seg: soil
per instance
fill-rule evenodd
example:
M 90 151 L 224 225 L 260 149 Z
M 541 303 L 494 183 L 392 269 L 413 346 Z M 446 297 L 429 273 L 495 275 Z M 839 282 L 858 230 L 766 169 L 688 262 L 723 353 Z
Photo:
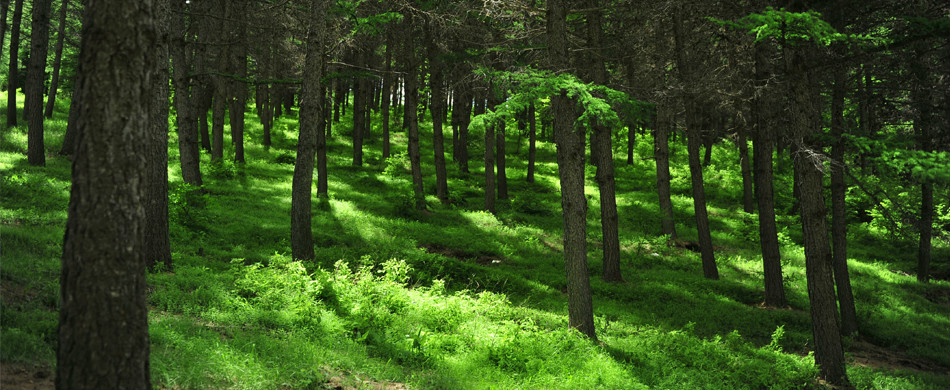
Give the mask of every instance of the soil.
M 4 390 L 54 390 L 55 386 L 52 371 L 47 367 L 36 366 L 24 364 L 2 363 L 0 366 L 0 387 Z

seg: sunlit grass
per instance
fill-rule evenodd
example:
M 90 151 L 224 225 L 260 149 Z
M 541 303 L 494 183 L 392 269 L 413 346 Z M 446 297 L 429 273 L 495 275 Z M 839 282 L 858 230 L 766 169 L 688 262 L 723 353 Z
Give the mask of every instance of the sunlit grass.
M 176 135 L 172 127 L 169 146 L 169 176 L 174 200 L 170 206 L 174 271 L 149 274 L 153 380 L 164 388 L 255 389 L 319 389 L 335 376 L 407 383 L 411 388 L 454 389 L 638 389 L 790 389 L 815 387 L 803 251 L 797 218 L 782 216 L 791 201 L 790 171 L 780 160 L 776 169 L 776 193 L 785 282 L 792 310 L 762 310 L 762 269 L 755 216 L 741 212 L 741 183 L 732 144 L 717 144 L 706 172 L 708 202 L 722 280 L 704 280 L 698 254 L 667 245 L 661 233 L 651 142 L 639 140 L 633 165 L 616 161 L 624 285 L 601 282 L 599 202 L 596 186 L 588 185 L 588 243 L 597 330 L 601 343 L 592 344 L 568 330 L 557 174 L 552 143 L 539 142 L 537 184 L 524 184 L 526 146 L 514 156 L 515 127 L 509 129 L 508 166 L 511 201 L 500 202 L 497 216 L 485 211 L 480 144 L 483 134 L 471 134 L 471 175 L 462 174 L 454 164 L 449 166 L 451 205 L 441 205 L 435 197 L 431 132 L 424 125 L 421 139 L 428 212 L 412 211 L 408 169 L 386 172 L 387 162 L 381 160 L 379 118 L 375 113 L 362 168 L 351 166 L 350 119 L 334 125 L 330 147 L 330 199 L 314 199 L 313 220 L 316 260 L 305 264 L 290 262 L 289 230 L 292 163 L 297 138 L 295 116 L 284 114 L 273 130 L 274 146 L 264 149 L 258 117 L 248 113 L 245 143 L 247 163 L 210 168 L 210 156 L 202 151 L 201 164 L 208 194 L 192 194 L 181 184 Z M 2 361 L 53 363 L 60 252 L 69 192 L 70 160 L 52 155 L 42 169 L 26 165 L 26 127 L 4 130 L 0 143 L 0 235 L 3 241 Z M 950 289 L 946 280 L 923 285 L 905 272 L 907 256 L 888 252 L 902 243 L 854 223 L 850 265 L 862 336 L 878 345 L 948 367 L 950 313 L 945 303 L 928 299 Z M 950 385 L 947 375 L 850 367 L 851 379 L 862 389 L 942 389 Z M 675 143 L 672 163 L 674 216 L 681 238 L 696 241 L 685 148 Z M 47 125 L 48 154 L 58 150 L 65 127 L 65 104 L 56 104 L 62 111 Z M 393 152 L 405 152 L 405 136 L 395 127 Z M 225 159 L 233 157 L 229 126 L 225 127 Z

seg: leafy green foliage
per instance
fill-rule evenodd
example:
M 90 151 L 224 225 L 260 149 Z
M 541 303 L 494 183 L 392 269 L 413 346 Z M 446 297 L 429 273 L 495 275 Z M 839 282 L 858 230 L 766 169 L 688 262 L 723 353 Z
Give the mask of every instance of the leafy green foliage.
M 881 42 L 883 38 L 866 35 L 843 34 L 835 30 L 829 23 L 822 19 L 822 15 L 816 11 L 798 12 L 790 12 L 782 8 L 776 9 L 770 6 L 764 12 L 750 14 L 736 21 L 724 21 L 713 18 L 706 18 L 712 22 L 742 31 L 746 31 L 756 36 L 755 42 L 758 42 L 772 37 L 779 38 L 783 44 L 795 45 L 808 42 L 826 46 L 834 42 L 845 41 L 872 42 Z
M 498 120 L 516 118 L 517 114 L 528 109 L 530 104 L 564 92 L 570 98 L 576 100 L 580 114 L 575 123 L 582 126 L 589 126 L 595 122 L 614 127 L 624 127 L 622 117 L 631 120 L 646 120 L 653 109 L 652 104 L 635 101 L 625 93 L 600 85 L 585 83 L 575 76 L 568 73 L 557 74 L 548 71 L 525 68 L 516 72 L 479 70 L 483 75 L 490 78 L 498 85 L 511 89 L 512 93 L 506 101 L 480 115 L 472 119 L 472 126 L 476 129 L 483 129 L 488 124 Z

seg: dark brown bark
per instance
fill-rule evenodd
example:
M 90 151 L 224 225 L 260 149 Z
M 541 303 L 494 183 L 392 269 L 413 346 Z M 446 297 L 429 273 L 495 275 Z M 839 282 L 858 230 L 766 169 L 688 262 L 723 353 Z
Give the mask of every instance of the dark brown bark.
M 68 0 L 63 0 L 60 5 L 59 14 L 59 22 L 57 34 L 57 39 L 54 50 L 54 60 L 48 98 L 46 103 L 45 112 L 45 118 L 52 118 L 56 98 L 59 86 L 59 81 L 65 33 L 66 18 L 68 6 Z
M 7 76 L 7 90 L 8 94 L 7 105 L 7 119 L 6 123 L 7 127 L 13 127 L 17 126 L 16 92 L 17 86 L 19 57 L 18 59 L 19 46 L 21 42 L 21 26 L 23 6 L 24 0 L 16 0 L 11 25 L 10 45 L 9 70 Z
M 675 240 L 677 237 L 673 215 L 673 207 L 671 199 L 671 180 L 670 167 L 669 138 L 671 126 L 669 115 L 664 107 L 658 107 L 657 114 L 654 120 L 654 155 L 656 163 L 657 177 L 657 188 L 662 224 L 662 234 L 669 236 L 669 240 Z
M 311 221 L 311 195 L 315 153 L 319 124 L 323 119 L 323 90 L 322 79 L 324 71 L 324 44 L 326 40 L 326 16 L 328 0 L 312 1 L 309 18 L 310 23 L 307 39 L 307 50 L 301 100 L 300 127 L 292 186 L 291 221 L 291 233 L 292 255 L 294 259 L 309 260 L 314 259 L 314 245 Z
M 535 178 L 536 147 L 537 132 L 536 119 L 536 110 L 535 103 L 531 101 L 528 111 L 529 137 L 528 162 L 526 180 L 529 183 L 535 183 Z
M 224 145 L 224 127 L 226 112 L 230 95 L 228 90 L 229 82 L 222 74 L 230 74 L 229 63 L 229 58 L 231 54 L 231 42 L 228 36 L 220 33 L 228 26 L 226 21 L 232 17 L 232 2 L 228 0 L 219 1 L 220 6 L 213 8 L 224 18 L 216 22 L 218 29 L 215 33 L 215 37 L 219 46 L 217 46 L 215 70 L 218 74 L 212 76 L 213 97 L 211 135 L 211 162 L 218 162 L 223 159 Z
M 486 210 L 493 214 L 496 213 L 496 195 L 495 156 L 495 146 L 496 138 L 494 133 L 496 127 L 494 123 L 486 123 L 485 128 L 484 143 L 485 141 L 484 161 L 485 187 L 485 206 Z
M 462 111 L 458 114 L 460 120 L 459 127 L 458 156 L 458 162 L 460 171 L 464 173 L 469 173 L 469 152 L 468 148 L 469 138 L 469 128 L 471 121 L 473 102 L 473 96 L 472 89 L 468 86 L 463 86 L 464 89 L 461 93 L 462 104 L 461 107 Z
M 815 360 L 822 378 L 835 386 L 848 386 L 836 301 L 833 271 L 833 263 L 826 223 L 827 212 L 824 198 L 822 165 L 820 150 L 806 143 L 820 131 L 820 110 L 817 105 L 820 100 L 813 77 L 806 69 L 808 48 L 785 47 L 788 92 L 790 117 L 789 122 L 793 136 L 793 160 L 797 178 L 806 260 L 806 277 L 815 349 Z
M 635 141 L 637 125 L 633 123 L 628 125 L 627 140 L 627 145 L 626 152 L 627 152 L 626 159 L 626 163 L 631 166 L 633 163 L 634 150 L 635 146 Z
M 79 62 L 82 71 L 79 75 L 80 135 L 72 171 L 72 184 L 62 259 L 57 357 L 55 380 L 57 389 L 150 389 L 149 342 L 146 297 L 146 265 L 143 252 L 146 168 L 143 156 L 147 154 L 145 143 L 135 141 L 149 138 L 148 107 L 153 98 L 151 92 L 152 52 L 156 45 L 157 34 L 151 2 L 107 1 L 88 0 L 86 7 Z
M 759 92 L 753 98 L 751 113 L 755 129 L 752 137 L 753 145 L 754 189 L 758 214 L 760 246 L 763 260 L 765 305 L 772 307 L 786 307 L 787 303 L 783 281 L 781 258 L 775 215 L 773 185 L 773 161 L 774 137 L 771 119 L 773 111 L 771 96 L 772 91 L 764 88 L 771 75 L 769 68 L 768 48 L 762 43 L 755 46 L 755 83 Z
M 736 141 L 738 147 L 739 157 L 739 163 L 742 176 L 743 190 L 743 210 L 747 213 L 752 213 L 755 211 L 754 204 L 755 199 L 751 174 L 751 168 L 749 158 L 748 142 L 745 129 L 738 131 Z
M 933 151 L 933 132 L 932 127 L 935 121 L 933 115 L 934 99 L 933 82 L 929 80 L 929 72 L 926 61 L 928 57 L 923 53 L 926 49 L 925 44 L 918 44 L 914 51 L 916 59 L 911 62 L 911 69 L 914 79 L 914 85 L 911 93 L 914 107 L 917 112 L 913 127 L 918 139 L 918 146 L 922 151 Z M 933 182 L 923 178 L 920 183 L 921 199 L 919 228 L 917 280 L 923 283 L 929 283 L 932 246 L 934 207 Z
M 191 51 L 186 40 L 187 31 L 184 16 L 185 6 L 184 2 L 172 1 L 173 13 L 171 17 L 171 35 L 169 49 L 173 67 L 172 81 L 175 91 L 173 98 L 173 103 L 175 107 L 178 138 L 179 155 L 182 178 L 185 183 L 195 186 L 203 185 L 200 169 L 200 154 L 197 109 L 195 105 L 195 95 L 196 88 L 191 87 L 189 74 L 192 66 Z
M 704 276 L 710 279 L 718 279 L 719 275 L 713 251 L 706 204 L 702 168 L 699 156 L 702 132 L 698 125 L 699 120 L 695 118 L 691 121 L 687 118 L 687 142 L 688 156 L 692 187 L 693 203 Z M 698 113 L 687 113 L 688 118 Z M 687 107 L 696 107 L 696 105 L 687 103 Z
M 495 177 L 497 193 L 497 199 L 502 200 L 508 199 L 508 191 L 506 169 L 506 121 L 503 119 L 496 122 L 495 127 L 495 156 L 496 172 Z M 493 105 L 497 105 L 502 103 L 504 98 L 500 95 Z
M 234 162 L 245 163 L 244 142 L 245 116 L 245 110 L 247 102 L 247 86 L 243 80 L 247 75 L 247 34 L 243 25 L 235 25 L 230 27 L 231 33 L 230 41 L 236 42 L 231 52 L 229 68 L 239 80 L 229 79 L 229 92 L 230 98 L 228 110 L 230 117 L 231 141 L 234 146 Z M 234 3 L 238 7 L 237 14 L 242 15 L 247 14 L 248 3 L 242 0 Z
M 564 222 L 564 250 L 568 303 L 569 325 L 591 339 L 597 340 L 593 317 L 592 297 L 587 262 L 586 227 L 587 204 L 584 193 L 585 135 L 582 129 L 575 128 L 574 123 L 576 117 L 575 106 L 576 102 L 568 97 L 566 91 L 562 90 L 551 98 L 554 119 L 554 130 L 557 147 L 557 160 L 561 189 L 562 211 Z M 568 0 L 552 0 L 548 3 L 547 22 L 547 31 L 550 57 L 556 68 L 567 69 L 570 63 L 568 51 L 567 24 Z
M 79 105 L 77 104 L 78 92 L 78 84 L 74 83 L 74 88 L 71 100 L 66 129 L 62 145 L 59 154 L 62 155 L 71 155 L 74 153 L 76 144 L 78 123 L 78 112 Z
M 223 159 L 223 152 L 224 142 L 223 138 L 224 130 L 224 124 L 227 104 L 226 92 L 221 88 L 216 87 L 212 110 L 211 141 L 211 161 L 216 162 Z
M 201 148 L 207 152 L 211 152 L 211 141 L 210 128 L 208 120 L 208 112 L 212 109 L 214 98 L 213 89 L 205 85 L 198 85 L 193 88 L 193 94 L 197 108 L 197 116 L 199 125 L 199 129 Z M 206 71 L 199 66 L 195 71 L 200 72 Z M 200 58 L 205 53 L 198 53 L 196 57 Z M 199 65 L 202 61 L 197 61 Z M 270 133 L 265 133 L 267 137 Z M 269 143 L 264 144 L 269 146 Z
M 143 252 L 147 267 L 152 268 L 159 263 L 163 263 L 166 270 L 171 270 L 172 266 L 169 232 L 168 199 L 168 157 L 169 75 L 169 49 L 168 45 L 170 14 L 170 0 L 155 0 L 154 14 L 158 35 L 158 39 L 150 52 L 153 71 L 149 80 L 151 84 L 148 123 L 149 128 L 146 140 L 146 186 L 144 237 Z
M 601 217 L 603 262 L 602 279 L 608 282 L 623 282 L 620 264 L 619 231 L 619 219 L 617 210 L 615 177 L 612 144 L 612 130 L 595 119 L 592 124 L 591 141 L 591 157 L 596 169 L 595 178 L 599 188 Z M 599 85 L 604 85 L 607 81 L 607 74 L 603 54 L 601 50 L 603 29 L 601 12 L 598 7 L 603 4 L 600 0 L 590 0 L 585 4 L 594 10 L 589 12 L 587 16 L 587 30 L 588 46 L 594 48 L 589 60 L 590 81 Z
M 858 328 L 854 298 L 851 286 L 847 260 L 847 215 L 846 196 L 847 186 L 845 182 L 845 144 L 844 140 L 845 124 L 844 119 L 845 89 L 847 85 L 847 76 L 844 69 L 835 69 L 831 106 L 831 133 L 834 140 L 831 151 L 831 180 L 832 232 L 834 277 L 841 317 L 841 332 L 843 336 L 857 335 Z
M 413 184 L 413 191 L 414 205 L 417 210 L 424 210 L 426 206 L 421 169 L 421 158 L 419 141 L 418 114 L 416 109 L 419 97 L 418 84 L 418 61 L 415 55 L 415 44 L 412 32 L 413 26 L 410 15 L 406 15 L 404 23 L 405 53 L 404 63 L 406 67 L 405 74 L 405 114 L 408 139 L 408 153 L 410 160 L 410 165 Z
M 52 0 L 34 0 L 32 12 L 31 49 L 29 66 L 25 88 L 31 92 L 26 95 L 25 107 L 29 107 L 28 118 L 28 146 L 27 155 L 29 164 L 35 166 L 45 165 L 44 123 L 43 112 L 43 97 L 45 74 L 49 35 L 50 11 Z
M 353 83 L 354 87 L 353 94 L 353 126 L 352 130 L 353 144 L 353 158 L 352 165 L 357 166 L 362 166 L 363 162 L 363 139 L 366 128 L 366 116 L 364 111 L 367 107 L 365 100 L 368 96 L 366 89 L 366 83 L 363 76 L 355 76 Z M 356 60 L 358 64 L 363 65 L 365 61 L 365 55 L 361 50 L 357 55 Z
M 426 31 L 428 44 L 427 49 L 430 67 L 429 88 L 431 92 L 431 110 L 432 114 L 434 162 L 436 174 L 436 194 L 441 203 L 449 203 L 446 166 L 444 147 L 443 123 L 445 116 L 444 112 L 446 108 L 445 101 L 445 94 L 443 84 L 443 66 L 439 57 L 440 53 L 432 30 L 433 26 L 427 19 L 426 26 Z
M 5 45 L 5 40 L 7 28 L 7 23 L 10 0 L 0 0 L 0 63 L 2 63 L 3 54 L 3 50 Z
M 392 37 L 394 34 L 386 34 L 386 46 L 385 53 L 383 83 L 381 97 L 381 119 L 383 143 L 382 150 L 382 157 L 384 160 L 389 158 L 391 154 L 390 121 L 390 113 L 391 98 L 393 86 L 392 61 L 394 47 L 395 43 Z
M 323 126 L 319 126 L 318 130 L 316 134 L 316 147 L 317 169 L 318 174 L 317 181 L 317 198 L 328 198 L 328 181 L 327 158 L 327 137 L 332 125 L 332 103 L 329 99 L 330 88 L 324 83 L 323 87 L 325 91 L 323 105 L 324 105 L 323 116 L 320 122 Z M 301 93 L 301 111 L 304 107 L 303 100 L 303 93 Z M 323 74 L 326 74 L 325 63 L 324 57 L 324 65 Z

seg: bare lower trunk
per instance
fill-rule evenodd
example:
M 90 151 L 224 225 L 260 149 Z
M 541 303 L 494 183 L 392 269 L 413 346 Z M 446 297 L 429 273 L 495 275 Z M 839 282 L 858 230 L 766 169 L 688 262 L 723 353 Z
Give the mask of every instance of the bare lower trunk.
M 535 171 L 536 149 L 537 130 L 536 121 L 536 109 L 535 104 L 533 101 L 529 106 L 528 114 L 529 128 L 529 138 L 528 161 L 526 180 L 529 183 L 535 183 Z
M 28 146 L 27 155 L 29 164 L 35 166 L 45 165 L 44 121 L 43 116 L 43 97 L 45 73 L 48 46 L 51 0 L 34 0 L 32 12 L 31 50 L 29 68 L 26 87 L 31 92 L 26 95 L 25 107 L 29 107 L 28 118 Z
M 45 118 L 51 118 L 55 107 L 55 102 L 59 86 L 60 73 L 62 61 L 63 46 L 65 33 L 66 18 L 68 6 L 68 0 L 63 0 L 60 5 L 59 14 L 59 23 L 56 44 L 54 50 L 54 60 L 48 98 L 45 109 Z
M 654 154 L 656 163 L 657 177 L 657 186 L 662 224 L 662 233 L 668 236 L 672 240 L 677 238 L 673 216 L 673 207 L 671 199 L 671 186 L 669 143 L 670 128 L 671 124 L 668 119 L 667 113 L 658 111 L 655 121 L 654 138 Z

